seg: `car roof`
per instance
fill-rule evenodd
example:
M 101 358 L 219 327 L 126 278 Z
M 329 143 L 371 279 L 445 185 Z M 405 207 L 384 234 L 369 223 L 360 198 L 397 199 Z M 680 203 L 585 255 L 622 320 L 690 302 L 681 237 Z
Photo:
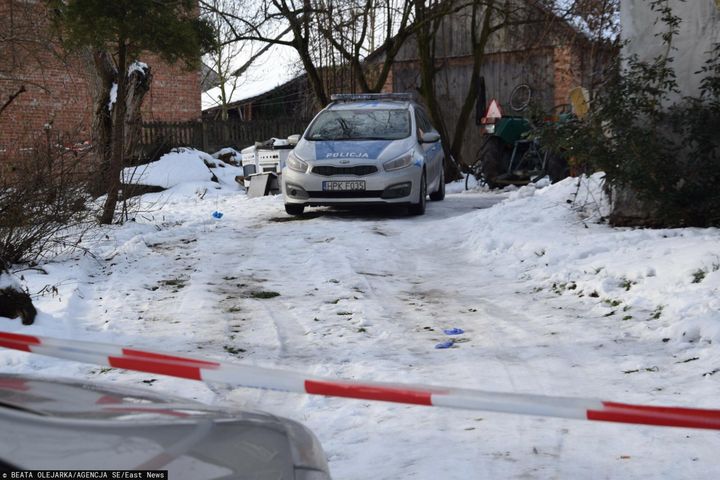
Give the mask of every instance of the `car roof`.
M 380 109 L 384 110 L 393 109 L 407 109 L 414 102 L 393 100 L 360 100 L 354 101 L 331 102 L 326 108 L 326 110 L 349 110 Z

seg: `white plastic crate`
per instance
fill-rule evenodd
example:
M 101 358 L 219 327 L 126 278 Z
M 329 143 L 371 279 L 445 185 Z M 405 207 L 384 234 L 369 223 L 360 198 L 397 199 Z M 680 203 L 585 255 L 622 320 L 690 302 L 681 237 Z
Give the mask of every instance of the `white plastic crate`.
M 287 157 L 293 146 L 289 145 L 286 139 L 282 139 L 273 138 L 267 142 L 259 142 L 252 146 L 246 148 L 241 151 L 242 159 L 243 174 L 245 178 L 244 183 L 245 187 L 249 188 L 251 175 L 270 172 L 280 174 L 286 162 Z

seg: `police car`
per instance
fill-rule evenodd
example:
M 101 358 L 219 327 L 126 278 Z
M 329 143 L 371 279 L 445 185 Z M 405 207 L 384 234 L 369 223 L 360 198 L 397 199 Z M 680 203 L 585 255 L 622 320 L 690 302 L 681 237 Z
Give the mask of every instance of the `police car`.
M 301 138 L 291 138 L 298 143 L 288 157 L 282 172 L 282 186 L 286 212 L 292 215 L 301 215 L 306 206 L 336 206 L 381 204 L 406 205 L 412 215 L 422 215 L 425 211 L 428 193 L 431 200 L 443 200 L 445 193 L 444 168 L 444 155 L 439 135 L 432 125 L 426 112 L 413 101 L 411 94 L 362 94 L 358 95 L 332 95 L 332 102 L 315 117 Z

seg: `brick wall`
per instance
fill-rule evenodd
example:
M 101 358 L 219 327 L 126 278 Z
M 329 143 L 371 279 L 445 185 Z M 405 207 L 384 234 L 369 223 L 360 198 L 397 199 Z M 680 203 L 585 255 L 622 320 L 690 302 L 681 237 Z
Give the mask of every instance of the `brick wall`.
M 169 65 L 149 55 L 140 59 L 152 68 L 153 78 L 150 92 L 146 95 L 143 106 L 143 120 L 164 121 L 184 121 L 200 119 L 201 115 L 201 70 L 189 71 L 181 64 Z
M 49 45 L 43 35 L 47 35 L 47 17 L 42 4 L 16 0 L 0 0 L 0 28 L 7 34 L 0 38 L 0 107 L 21 85 L 27 89 L 0 116 L 0 156 L 7 157 L 23 149 L 30 148 L 39 136 L 44 138 L 47 131 L 45 125 L 51 125 L 52 136 L 70 132 L 79 141 L 90 140 L 92 104 L 90 81 L 92 77 L 86 61 L 78 56 L 67 56 L 56 46 Z M 167 65 L 150 55 L 144 55 L 139 58 L 152 68 L 153 82 L 143 104 L 143 119 L 159 121 L 182 121 L 201 118 L 201 71 L 188 72 L 180 65 Z
M 559 105 L 568 103 L 568 99 L 569 91 L 574 87 L 580 84 L 580 77 L 572 70 L 573 60 L 573 51 L 569 46 L 555 47 L 553 54 L 554 74 L 554 105 Z

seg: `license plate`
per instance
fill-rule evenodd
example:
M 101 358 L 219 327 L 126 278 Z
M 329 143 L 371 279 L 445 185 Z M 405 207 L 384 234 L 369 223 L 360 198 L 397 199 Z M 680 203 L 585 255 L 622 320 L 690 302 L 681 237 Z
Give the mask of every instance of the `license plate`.
M 324 191 L 364 191 L 366 188 L 366 184 L 365 180 L 357 180 L 353 181 L 323 181 L 322 187 Z

